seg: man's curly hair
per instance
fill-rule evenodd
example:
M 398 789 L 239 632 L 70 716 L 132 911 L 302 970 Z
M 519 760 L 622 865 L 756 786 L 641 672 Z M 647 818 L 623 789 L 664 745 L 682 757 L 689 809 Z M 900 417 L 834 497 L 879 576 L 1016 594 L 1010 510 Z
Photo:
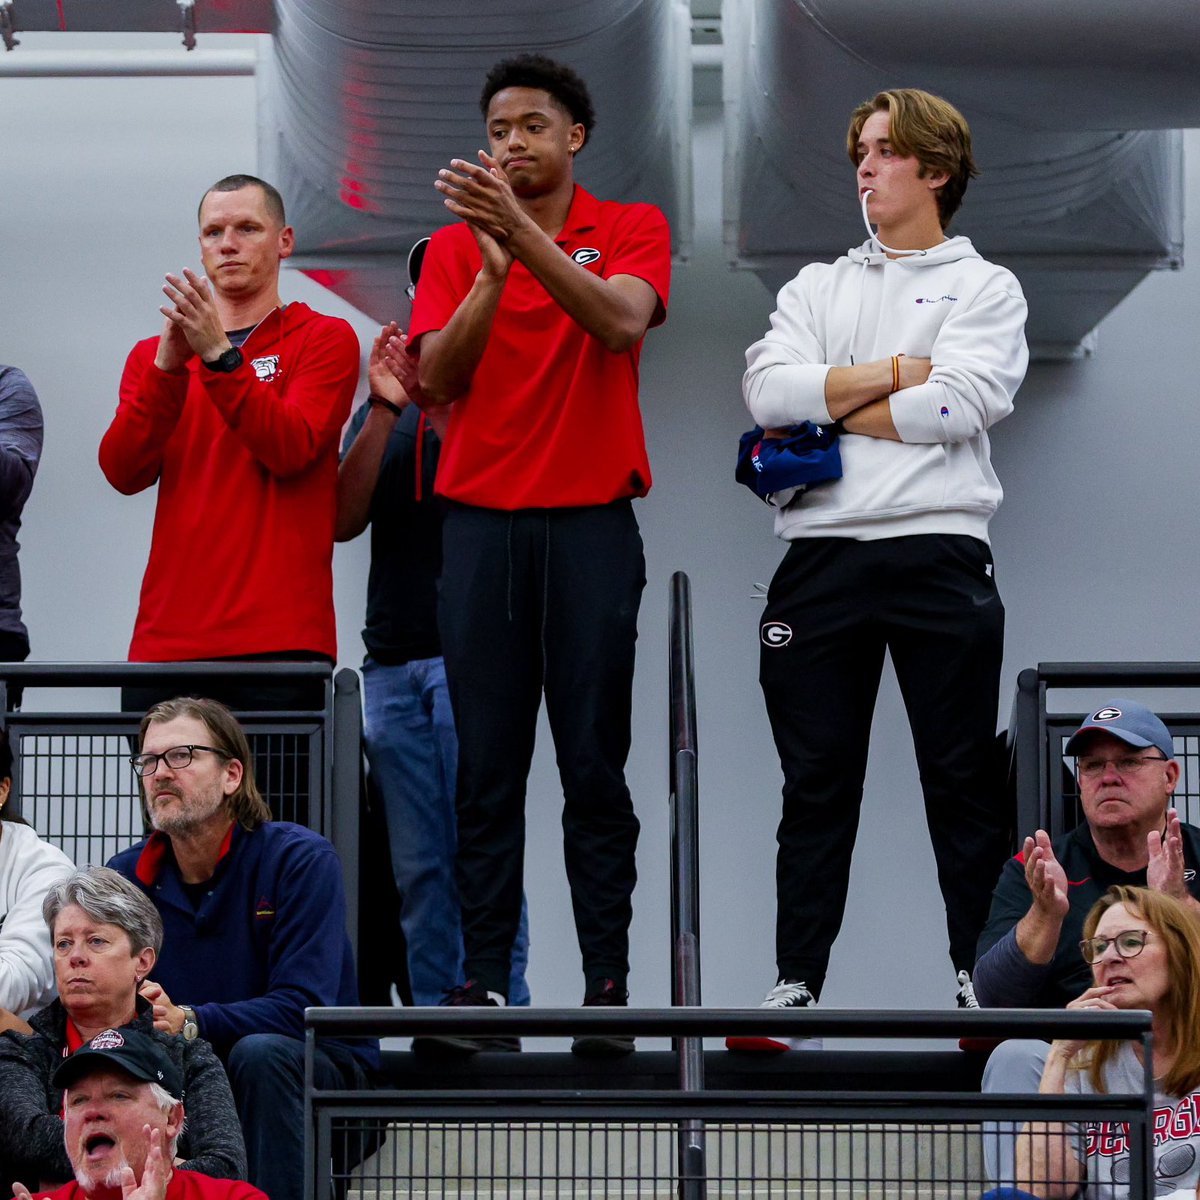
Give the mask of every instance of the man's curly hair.
M 567 114 L 573 123 L 583 126 L 586 141 L 595 125 L 596 120 L 592 101 L 586 84 L 574 70 L 541 54 L 528 53 L 502 60 L 491 69 L 486 77 L 480 99 L 480 110 L 486 121 L 490 102 L 498 92 L 510 87 L 523 87 L 546 91 Z

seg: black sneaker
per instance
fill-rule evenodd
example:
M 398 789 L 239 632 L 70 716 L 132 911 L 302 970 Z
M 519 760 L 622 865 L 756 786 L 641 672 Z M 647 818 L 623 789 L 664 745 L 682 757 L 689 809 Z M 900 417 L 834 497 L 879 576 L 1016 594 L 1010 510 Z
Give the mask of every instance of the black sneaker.
M 758 1036 L 731 1036 L 726 1038 L 726 1049 L 735 1051 L 763 1053 L 777 1053 L 798 1049 L 822 1049 L 823 1043 L 821 1037 L 797 1038 L 789 1037 L 777 1038 Z M 764 1009 L 791 1010 L 815 1007 L 816 1000 L 803 981 L 783 979 L 779 981 L 769 992 L 759 1007 Z
M 419 1054 L 450 1056 L 464 1056 L 483 1051 L 502 1052 L 519 1052 L 521 1048 L 520 1039 L 515 1037 L 470 1037 L 451 1034 L 415 1036 L 412 1045 L 413 1051 Z M 440 1003 L 447 1007 L 504 1007 L 507 1001 L 501 994 L 487 990 L 480 984 L 473 980 L 450 990 Z
M 596 1034 L 577 1035 L 573 1040 L 572 1052 L 583 1057 L 620 1057 L 633 1052 L 635 1048 L 634 1038 L 628 1035 Z M 612 979 L 606 979 L 583 1000 L 583 1007 L 626 1007 L 628 1003 L 628 991 L 618 987 Z

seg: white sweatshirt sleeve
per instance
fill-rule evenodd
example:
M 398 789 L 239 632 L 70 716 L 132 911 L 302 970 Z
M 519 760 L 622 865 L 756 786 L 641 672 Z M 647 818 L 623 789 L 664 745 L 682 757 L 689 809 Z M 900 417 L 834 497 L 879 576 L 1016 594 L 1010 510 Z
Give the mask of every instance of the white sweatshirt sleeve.
M 1016 280 L 1005 271 L 998 283 L 1007 285 L 983 292 L 972 303 L 956 309 L 941 326 L 930 354 L 932 368 L 927 383 L 891 394 L 890 415 L 902 441 L 908 443 L 954 443 L 976 437 L 1012 411 L 1014 396 L 1024 377 L 1029 358 L 1024 334 L 1027 306 Z
M 746 353 L 747 368 L 743 380 L 743 398 L 755 422 L 765 428 L 785 426 L 807 420 L 826 425 L 833 421 L 825 402 L 825 380 L 830 366 L 824 362 L 825 351 L 813 320 L 811 289 L 815 269 L 807 267 L 780 291 L 767 335 L 749 347 Z
M 54 993 L 55 979 L 51 939 L 42 915 L 42 902 L 47 890 L 74 869 L 74 864 L 62 851 L 39 838 L 31 828 L 4 821 L 0 838 L 0 906 L 7 906 L 0 923 L 0 1006 L 20 1015 L 45 1005 Z

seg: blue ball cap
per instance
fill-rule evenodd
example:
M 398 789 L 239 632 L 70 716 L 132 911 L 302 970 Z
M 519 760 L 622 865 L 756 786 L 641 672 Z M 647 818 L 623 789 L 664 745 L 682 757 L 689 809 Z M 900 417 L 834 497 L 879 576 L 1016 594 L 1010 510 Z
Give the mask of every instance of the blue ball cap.
M 1077 754 L 1086 735 L 1094 731 L 1107 733 L 1135 748 L 1157 748 L 1169 759 L 1176 758 L 1172 735 L 1160 718 L 1146 706 L 1134 700 L 1118 698 L 1109 701 L 1089 715 L 1066 744 L 1065 751 L 1067 755 Z

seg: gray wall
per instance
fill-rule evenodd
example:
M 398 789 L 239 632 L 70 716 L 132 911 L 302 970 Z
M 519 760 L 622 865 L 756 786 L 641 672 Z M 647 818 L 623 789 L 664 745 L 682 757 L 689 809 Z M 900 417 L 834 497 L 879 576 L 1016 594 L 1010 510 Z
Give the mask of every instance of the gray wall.
M 0 361 L 21 365 L 34 380 L 46 410 L 48 445 L 24 527 L 25 598 L 35 657 L 50 660 L 124 658 L 148 545 L 154 493 L 126 499 L 109 489 L 96 464 L 96 446 L 113 412 L 122 362 L 134 340 L 158 331 L 161 275 L 196 263 L 194 209 L 202 188 L 223 173 L 255 167 L 255 88 L 252 79 L 0 80 L 6 139 L 0 170 Z M 773 980 L 773 850 L 780 778 L 756 683 L 756 582 L 767 582 L 781 554 L 766 509 L 731 481 L 735 440 L 748 423 L 738 395 L 744 347 L 764 331 L 773 300 L 753 277 L 729 273 L 719 239 L 720 113 L 702 108 L 696 118 L 696 256 L 676 270 L 669 322 L 646 341 L 642 395 L 657 486 L 639 509 L 651 578 L 643 605 L 630 778 L 644 829 L 633 944 L 634 1002 L 661 1004 L 669 998 L 666 842 L 666 596 L 671 572 L 686 569 L 694 585 L 700 715 L 705 1001 L 723 1006 L 757 1001 Z M 1192 269 L 1148 279 L 1102 326 L 1095 358 L 1031 370 L 1014 415 L 994 432 L 995 460 L 1008 497 L 993 527 L 998 576 L 1009 614 L 1001 720 L 1006 720 L 1016 671 L 1041 659 L 1197 658 L 1192 596 L 1197 578 L 1195 462 L 1200 441 L 1196 343 L 1200 322 L 1200 273 Z M 888 676 L 881 691 L 846 925 L 832 964 L 824 1003 L 841 1006 L 949 1006 L 954 990 L 911 748 L 895 682 Z M 528 888 L 532 912 L 532 986 L 541 1004 L 577 1004 L 582 987 L 559 845 L 559 793 L 544 721 L 529 800 Z M 368 548 L 362 540 L 336 550 L 336 594 L 342 664 L 358 664 Z M 366 346 L 372 325 L 296 272 L 288 272 L 283 294 L 352 320 Z M 194 547 L 195 571 L 219 570 L 221 540 L 252 532 L 214 528 L 212 544 Z M 30 50 L 105 42 L 26 34 Z M 1200 196 L 1200 141 L 1192 134 L 1188 194 Z M 1187 244 L 1200 244 L 1194 213 Z M 174 38 L 151 39 L 140 45 L 174 46 Z M 969 196 L 961 227 L 970 233 Z

